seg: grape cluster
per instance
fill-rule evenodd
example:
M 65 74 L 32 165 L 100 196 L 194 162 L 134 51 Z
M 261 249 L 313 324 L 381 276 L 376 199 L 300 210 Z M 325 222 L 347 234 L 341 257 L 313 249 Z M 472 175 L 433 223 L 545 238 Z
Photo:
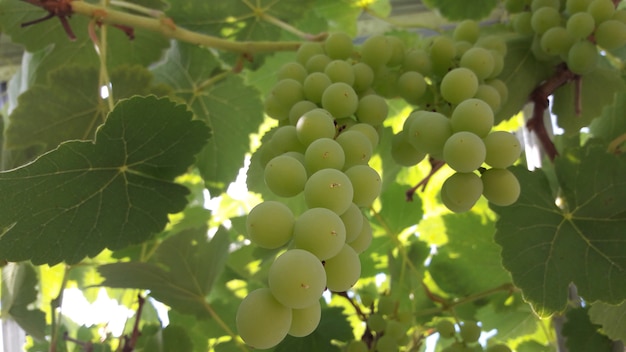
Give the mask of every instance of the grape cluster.
M 392 145 L 392 155 L 399 164 L 408 166 L 417 164 L 427 155 L 436 160 L 442 160 L 456 172 L 442 184 L 441 198 L 444 205 L 454 212 L 469 211 L 483 194 L 493 204 L 504 206 L 514 203 L 520 194 L 520 185 L 513 173 L 506 169 L 520 157 L 522 147 L 514 134 L 503 131 L 493 131 L 494 115 L 506 101 L 508 94 L 507 86 L 497 78 L 502 70 L 507 48 L 503 38 L 494 36 L 481 36 L 477 22 L 467 20 L 459 24 L 452 36 L 438 36 L 433 39 L 429 47 L 420 58 L 420 73 L 431 78 L 430 88 L 436 99 L 427 96 L 420 104 L 421 109 L 413 111 L 405 120 L 402 131 L 395 135 Z M 414 53 L 409 52 L 405 66 L 411 67 Z M 421 98 L 413 97 L 419 103 Z M 484 164 L 490 167 L 487 171 Z
M 598 48 L 609 51 L 617 49 L 626 45 L 626 10 L 617 10 L 613 0 L 507 0 L 507 9 L 512 12 L 511 21 L 513 29 L 519 34 L 533 37 L 532 51 L 536 58 L 543 61 L 564 62 L 571 71 L 580 75 L 587 74 L 597 66 L 599 54 Z
M 482 346 L 478 344 L 482 329 L 478 323 L 474 321 L 464 321 L 458 324 L 458 330 L 456 324 L 450 320 L 444 319 L 437 321 L 435 331 L 439 334 L 441 339 L 456 339 L 451 344 L 442 349 L 443 352 L 460 352 L 483 351 Z M 488 352 L 512 352 L 505 344 L 496 343 L 491 345 L 485 350 Z
M 379 352 L 395 352 L 399 350 L 399 346 L 404 345 L 408 342 L 409 338 L 407 334 L 411 316 L 410 312 L 403 312 L 398 309 L 398 301 L 387 295 L 381 295 L 378 300 L 375 311 L 370 314 L 367 321 L 367 326 L 375 335 L 375 350 Z

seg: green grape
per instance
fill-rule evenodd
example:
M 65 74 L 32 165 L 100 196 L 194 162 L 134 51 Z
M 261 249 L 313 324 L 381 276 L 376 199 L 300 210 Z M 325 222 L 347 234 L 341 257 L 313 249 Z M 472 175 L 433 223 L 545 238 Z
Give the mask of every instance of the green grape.
M 323 169 L 316 172 L 310 176 L 305 185 L 304 191 L 305 201 L 309 208 L 321 207 L 329 209 L 340 215 L 346 211 L 352 203 L 353 193 L 353 187 L 348 177 L 341 171 L 333 169 Z
M 599 24 L 595 31 L 594 36 L 597 44 L 601 47 L 607 50 L 612 50 L 620 48 L 626 44 L 626 24 L 622 22 L 615 20 L 608 20 Z
M 374 69 L 387 64 L 391 58 L 392 52 L 391 44 L 389 38 L 383 35 L 374 35 L 367 38 L 361 46 L 361 61 L 365 63 Z
M 468 99 L 474 96 L 478 87 L 478 79 L 472 70 L 463 67 L 459 68 L 456 68 L 448 72 L 441 81 L 440 90 L 442 97 L 452 104 L 458 104 L 464 100 Z
M 304 66 L 297 62 L 290 62 L 285 64 L 281 67 L 277 73 L 277 78 L 279 81 L 285 79 L 290 78 L 302 83 L 307 75 L 307 72 Z
M 269 143 L 274 150 L 280 155 L 284 153 L 292 151 L 299 152 L 305 152 L 305 146 L 298 140 L 296 128 L 297 127 L 289 125 L 277 127 L 269 142 Z
M 423 75 L 429 75 L 432 70 L 432 65 L 431 60 L 429 54 L 425 50 L 421 49 L 413 49 L 405 54 L 405 58 L 403 66 L 404 71 L 413 71 L 421 73 Z
M 560 9 L 560 0 L 532 0 L 531 5 L 531 11 L 535 11 L 543 7 L 550 7 L 555 9 L 558 10 Z
M 324 48 L 322 44 L 318 42 L 303 42 L 300 46 L 296 52 L 296 61 L 301 64 L 306 66 L 307 61 L 313 56 L 319 54 L 324 54 Z
M 239 306 L 236 315 L 236 325 L 238 333 L 247 344 L 255 348 L 262 349 L 267 349 L 273 347 L 282 341 L 286 337 L 292 322 L 292 310 L 279 303 L 273 296 L 271 292 L 268 288 L 262 288 L 251 292 L 246 296 Z
M 357 238 L 347 243 L 354 249 L 357 254 L 364 252 L 368 248 L 372 241 L 373 237 L 372 229 L 367 217 L 363 214 L 363 223 L 361 231 Z
M 337 134 L 341 133 L 344 131 L 351 129 L 354 125 L 358 124 L 358 123 L 355 118 L 351 117 L 344 117 L 346 118 L 342 118 L 336 119 L 335 123 Z
M 489 346 L 486 350 L 486 352 L 512 352 L 512 350 L 507 346 L 503 344 L 496 344 Z
M 525 9 L 527 5 L 527 1 L 525 0 L 505 0 L 505 8 L 507 12 L 512 13 L 517 13 L 525 10 Z
M 473 47 L 464 53 L 460 61 L 460 66 L 472 70 L 479 80 L 485 79 L 490 76 L 493 71 L 494 67 L 494 57 L 491 51 L 487 49 L 479 47 Z
M 352 55 L 353 49 L 353 45 L 352 40 L 348 34 L 341 32 L 337 32 L 335 33 L 331 33 L 326 39 L 324 43 L 325 53 L 332 59 L 338 59 L 342 60 L 347 59 Z
M 357 92 L 363 92 L 367 90 L 371 87 L 374 80 L 374 72 L 371 67 L 364 63 L 360 62 L 353 65 L 352 68 L 355 78 L 353 85 L 354 90 Z
M 559 26 L 561 21 L 561 16 L 558 10 L 551 7 L 544 7 L 533 12 L 531 20 L 531 25 L 533 29 L 536 33 L 540 35 L 544 33 L 549 29 L 553 27 Z
M 392 69 L 386 66 L 383 66 L 378 68 L 375 72 L 374 79 L 372 86 L 373 92 L 383 97 L 390 99 L 395 97 L 398 95 L 397 88 L 397 83 L 399 76 L 398 70 Z
M 358 165 L 367 164 L 373 154 L 373 147 L 368 137 L 364 134 L 356 130 L 349 130 L 342 133 L 337 136 L 336 140 L 343 148 L 345 155 L 345 162 L 344 169 L 350 168 L 351 166 Z
M 472 343 L 477 342 L 481 334 L 481 328 L 477 322 L 471 321 L 464 321 L 460 326 L 460 335 L 464 343 Z
M 471 172 L 477 169 L 484 162 L 486 154 L 486 149 L 484 143 L 480 137 L 471 132 L 461 131 L 453 134 L 446 142 L 443 149 L 443 157 L 446 162 L 453 169 L 458 172 Z
M 363 215 L 359 207 L 354 203 L 349 206 L 347 211 L 343 213 L 340 217 L 345 227 L 346 233 L 346 242 L 351 242 L 356 239 L 359 235 L 362 229 L 363 225 Z
M 433 72 L 438 75 L 442 75 L 449 71 L 450 68 L 454 66 L 453 61 L 456 55 L 456 47 L 452 38 L 445 36 L 438 36 L 433 39 L 430 49 L 430 60 Z
M 381 315 L 383 314 L 374 313 L 370 314 L 367 320 L 367 325 L 371 331 L 378 332 L 382 332 L 385 328 L 387 323 L 386 319 Z
M 617 9 L 614 13 L 611 19 L 621 21 L 619 22 L 626 23 L 626 10 L 624 9 Z
M 290 249 L 282 254 L 274 261 L 270 267 L 268 275 L 268 280 L 269 288 L 276 300 L 289 308 L 300 309 L 308 307 L 318 301 L 324 291 L 326 282 L 326 275 L 321 261 L 314 255 L 306 250 L 298 249 Z
M 386 334 L 377 339 L 376 344 L 376 351 L 379 352 L 398 352 L 399 347 L 397 342 L 393 337 Z
M 418 151 L 412 144 L 408 142 L 407 137 L 407 132 L 408 131 L 404 130 L 399 133 L 394 135 L 391 142 L 391 156 L 395 163 L 402 166 L 407 166 L 405 167 L 416 165 L 426 157 L 426 152 Z
M 310 73 L 317 72 L 324 72 L 326 66 L 332 61 L 327 55 L 323 54 L 318 54 L 313 56 L 306 62 L 305 66 L 306 70 Z
M 419 111 L 411 114 L 416 116 L 411 123 L 408 130 L 407 141 L 414 146 L 416 150 L 424 152 L 433 155 L 437 155 L 442 153 L 445 142 L 452 134 L 451 120 L 444 115 L 436 112 Z
M 324 90 L 321 101 L 322 107 L 330 112 L 334 118 L 339 118 L 351 116 L 356 111 L 358 104 L 358 96 L 351 86 L 343 82 L 337 82 L 331 84 Z
M 483 139 L 486 149 L 485 163 L 492 167 L 499 168 L 506 168 L 510 166 L 520 157 L 521 151 L 521 144 L 515 135 L 509 132 L 503 131 L 494 131 L 488 135 Z
M 329 138 L 321 138 L 312 142 L 307 148 L 304 155 L 305 161 L 305 167 L 309 174 L 315 173 L 317 171 L 322 169 L 329 168 L 341 170 L 345 163 L 345 155 L 341 145 L 334 140 Z
M 443 204 L 450 210 L 457 213 L 465 212 L 471 210 L 482 194 L 483 190 L 483 185 L 479 176 L 473 173 L 459 173 L 457 172 L 445 180 L 441 188 L 441 196 Z
M 308 100 L 315 103 L 320 104 L 321 102 L 322 96 L 327 87 L 331 85 L 332 83 L 331 79 L 323 72 L 311 72 L 305 79 L 303 83 L 303 89 L 304 97 Z
M 485 35 L 487 36 L 480 37 L 478 41 L 476 42 L 475 46 L 485 48 L 493 51 L 497 54 L 501 56 L 505 56 L 507 52 L 507 45 L 505 40 L 503 36 L 499 35 Z
M 576 74 L 582 75 L 591 72 L 596 66 L 598 59 L 598 52 L 596 46 L 592 43 L 586 40 L 581 40 L 574 44 L 569 50 L 566 62 L 569 69 Z
M 374 201 L 380 194 L 382 186 L 381 178 L 377 171 L 367 165 L 356 165 L 347 169 L 345 173 L 351 181 L 354 190 L 353 203 L 360 207 L 367 208 L 371 206 Z
M 526 36 L 534 34 L 534 31 L 531 25 L 532 12 L 520 12 L 522 13 L 517 13 L 512 16 L 511 17 L 512 26 L 515 32 L 521 35 L 525 35 Z
M 298 102 L 292 106 L 289 112 L 289 123 L 294 126 L 296 125 L 300 117 L 306 113 L 319 107 L 314 102 L 307 100 L 303 100 Z M 285 127 L 287 126 L 282 126 Z
M 344 292 L 351 288 L 359 279 L 361 272 L 361 264 L 357 252 L 345 242 L 339 253 L 325 261 L 324 266 L 326 273 L 327 282 L 326 283 L 328 290 L 335 292 Z
M 542 49 L 541 44 L 541 36 L 534 36 L 531 45 L 531 51 L 534 57 L 539 61 L 546 62 L 550 65 L 556 64 L 560 58 L 557 56 L 549 54 Z
M 289 118 L 289 112 L 291 107 L 289 105 L 285 105 L 284 103 L 274 96 L 268 95 L 264 102 L 264 111 L 267 116 L 276 120 L 280 121 L 285 120 Z
M 490 76 L 487 77 L 487 79 L 491 79 L 496 78 L 501 74 L 503 69 L 504 69 L 504 55 L 502 55 L 492 50 L 492 52 L 494 60 L 494 65 L 493 70 Z
M 482 138 L 486 136 L 494 125 L 494 115 L 490 106 L 485 101 L 478 99 L 472 98 L 463 101 L 454 109 L 451 115 L 450 121 L 453 132 L 468 131 L 473 133 Z
M 426 91 L 427 87 L 424 77 L 421 73 L 414 71 L 406 71 L 398 78 L 397 87 L 401 97 L 405 99 L 408 103 L 417 104 Z
M 377 313 L 379 313 L 383 315 L 390 316 L 394 314 L 396 309 L 396 305 L 397 301 L 395 299 L 388 295 L 381 295 L 377 303 Z
M 393 36 L 386 36 L 387 39 L 391 48 L 391 56 L 387 62 L 387 66 L 394 67 L 402 64 L 404 61 L 406 50 L 406 48 L 403 42 L 400 38 Z
M 310 306 L 300 309 L 292 309 L 292 322 L 288 334 L 295 337 L 303 337 L 311 334 L 317 327 L 321 319 L 321 306 L 319 300 Z
M 493 87 L 497 90 L 499 94 L 501 99 L 500 100 L 503 105 L 508 99 L 508 88 L 506 84 L 501 80 L 497 79 L 493 79 L 485 82 L 487 84 Z
M 578 12 L 569 17 L 566 23 L 566 29 L 570 36 L 575 39 L 584 39 L 592 34 L 595 28 L 595 20 L 589 13 L 585 12 Z
M 388 105 L 386 100 L 378 95 L 373 94 L 371 95 L 366 95 L 359 99 L 355 114 L 359 122 L 375 126 L 382 125 L 383 121 L 387 118 L 388 112 Z
M 358 123 L 349 127 L 348 130 L 355 131 L 362 133 L 368 138 L 373 148 L 378 147 L 380 137 L 378 132 L 372 125 L 365 123 Z
M 615 11 L 615 6 L 612 0 L 593 0 L 589 5 L 587 9 L 587 13 L 588 13 L 592 16 L 596 23 L 600 24 L 605 21 L 612 18 Z
M 260 247 L 270 249 L 275 249 L 287 244 L 292 238 L 295 220 L 293 213 L 287 206 L 282 203 L 275 201 L 265 201 L 255 206 L 249 213 L 246 219 L 246 223 L 247 235 L 251 242 Z
M 501 206 L 507 206 L 516 202 L 519 196 L 521 191 L 519 182 L 515 175 L 510 171 L 506 169 L 492 168 L 482 173 L 481 178 L 483 185 L 483 194 L 487 200 L 496 205 Z
M 291 151 L 283 154 L 282 155 L 295 159 L 299 162 L 304 166 L 305 166 L 305 158 L 303 153 L 292 151 Z
M 297 122 L 296 127 L 297 137 L 303 145 L 307 146 L 317 139 L 324 138 L 334 138 L 335 134 L 335 126 L 333 117 L 329 112 L 323 109 L 316 109 L 305 113 Z
M 587 9 L 592 0 L 566 0 L 566 12 L 571 15 L 572 15 L 579 12 L 586 12 Z
M 456 332 L 455 329 L 455 324 L 449 320 L 439 320 L 437 323 L 435 328 L 440 335 L 441 338 L 448 339 L 454 337 Z
M 346 237 L 346 230 L 342 220 L 337 214 L 326 208 L 310 208 L 301 214 L 295 221 L 293 235 L 295 248 L 303 249 L 310 252 L 315 255 L 321 260 L 325 260 L 334 256 L 340 251 L 345 243 Z
M 541 49 L 549 55 L 557 55 L 566 54 L 574 43 L 574 39 L 570 36 L 568 31 L 563 27 L 556 26 L 549 29 L 541 36 L 540 43 Z
M 296 103 L 304 99 L 304 94 L 303 87 L 301 83 L 293 79 L 288 78 L 279 81 L 273 86 L 270 92 L 270 95 L 284 106 L 286 107 L 287 111 Z
M 347 346 L 346 352 L 366 352 L 370 351 L 366 343 L 361 340 L 352 340 L 354 341 L 350 341 L 350 342 Z
M 497 89 L 491 85 L 485 84 L 480 84 L 474 98 L 486 102 L 489 106 L 494 114 L 498 112 L 502 104 L 501 101 L 501 97 Z
M 399 321 L 395 320 L 388 320 L 387 325 L 385 329 L 385 335 L 391 336 L 394 340 L 399 341 L 403 339 L 406 335 L 407 328 L 401 323 Z
M 468 349 L 468 348 L 464 343 L 457 341 L 455 341 L 455 342 L 448 346 L 442 349 L 442 352 L 467 352 L 472 351 Z
M 292 197 L 302 192 L 307 181 L 307 174 L 304 166 L 298 159 L 285 155 L 279 155 L 269 161 L 264 170 L 264 179 L 266 184 L 271 191 L 277 195 L 283 197 Z
M 345 61 L 341 60 L 333 60 L 325 67 L 324 72 L 330 79 L 333 82 L 343 82 L 349 85 L 353 85 L 355 79 L 355 75 L 351 64 Z
M 453 35 L 453 39 L 457 41 L 466 41 L 471 43 L 475 43 L 479 36 L 480 29 L 478 23 L 473 20 L 464 20 L 458 24 L 454 30 Z

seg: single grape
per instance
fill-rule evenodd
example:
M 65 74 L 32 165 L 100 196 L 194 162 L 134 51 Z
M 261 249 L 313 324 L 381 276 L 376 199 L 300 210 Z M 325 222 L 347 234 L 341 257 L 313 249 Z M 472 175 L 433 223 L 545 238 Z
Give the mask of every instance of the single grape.
M 370 224 L 367 218 L 363 214 L 363 223 L 361 231 L 357 238 L 352 241 L 347 243 L 355 250 L 355 252 L 358 254 L 362 253 L 368 248 L 372 241 L 373 237 L 372 229 Z
M 494 114 L 498 112 L 502 104 L 500 94 L 496 88 L 488 84 L 480 84 L 478 88 L 477 92 L 473 98 L 481 100 L 488 104 Z
M 307 147 L 314 141 L 321 138 L 334 138 L 335 134 L 335 126 L 333 117 L 329 112 L 323 109 L 316 109 L 305 113 L 297 122 L 296 127 L 297 136 L 301 143 Z
M 535 34 L 531 24 L 532 14 L 531 12 L 520 12 L 522 13 L 517 13 L 511 16 L 511 20 L 513 28 L 515 32 L 521 35 L 529 36 Z
M 280 121 L 285 120 L 289 118 L 289 113 L 291 106 L 279 100 L 278 98 L 268 94 L 264 102 L 264 111 L 267 116 L 276 120 Z
M 589 13 L 594 19 L 596 23 L 600 24 L 605 21 L 611 18 L 615 11 L 615 5 L 612 0 L 593 0 L 589 5 L 587 9 L 587 13 Z
M 342 133 L 337 136 L 336 140 L 343 148 L 345 155 L 345 162 L 344 169 L 350 168 L 352 166 L 365 164 L 369 161 L 373 154 L 373 147 L 368 137 L 364 134 L 356 130 L 349 130 Z
M 319 300 L 310 306 L 300 309 L 292 309 L 292 322 L 288 334 L 295 337 L 303 337 L 312 333 L 317 327 L 321 319 L 321 306 Z
M 314 102 L 306 100 L 302 100 L 293 105 L 289 112 L 289 122 L 294 128 L 298 121 L 305 113 L 318 108 L 318 107 Z M 281 127 L 287 127 L 286 125 Z
M 301 83 L 303 82 L 305 77 L 307 76 L 307 72 L 304 66 L 297 62 L 290 62 L 285 64 L 281 67 L 277 73 L 277 78 L 279 81 L 288 78 L 293 79 Z
M 374 69 L 387 64 L 391 57 L 392 53 L 392 48 L 388 37 L 381 35 L 374 35 L 367 38 L 361 46 L 361 61 L 365 63 Z
M 340 217 L 345 227 L 346 233 L 346 242 L 351 242 L 357 238 L 361 232 L 363 225 L 363 215 L 359 207 L 353 203 L 349 207 L 347 211 L 343 213 Z
M 347 346 L 346 352 L 367 352 L 370 350 L 369 349 L 366 343 L 361 340 L 352 340 Z
M 480 137 L 473 133 L 465 131 L 454 133 L 446 142 L 443 149 L 443 157 L 446 162 L 453 169 L 458 172 L 471 172 L 477 169 L 484 162 L 486 154 L 486 149 L 484 143 Z
M 463 20 L 458 24 L 453 33 L 453 39 L 457 41 L 466 41 L 472 43 L 476 42 L 479 36 L 480 28 L 477 22 L 473 20 Z
M 339 215 L 326 208 L 310 208 L 301 214 L 295 221 L 293 232 L 294 244 L 296 248 L 303 249 L 310 252 L 315 255 L 321 260 L 325 260 L 334 256 L 340 251 L 345 243 L 346 237 L 346 231 L 345 226 Z
M 585 12 L 578 12 L 569 17 L 566 23 L 566 29 L 570 36 L 575 39 L 584 39 L 592 34 L 595 28 L 595 20 L 589 13 Z
M 388 295 L 381 295 L 377 303 L 377 312 L 384 315 L 390 316 L 394 314 L 396 309 L 396 305 L 397 301 L 395 299 Z
M 468 131 L 473 133 L 482 138 L 486 136 L 494 125 L 494 115 L 490 106 L 485 101 L 478 99 L 472 98 L 462 101 L 453 111 L 450 118 L 451 127 L 453 132 Z
M 370 88 L 374 80 L 374 72 L 371 67 L 364 63 L 360 62 L 353 65 L 352 68 L 355 78 L 353 85 L 354 90 L 357 92 L 363 92 Z
M 486 84 L 491 86 L 495 88 L 498 92 L 501 98 L 501 103 L 505 103 L 508 99 L 508 88 L 506 84 L 501 80 L 497 79 L 493 79 L 485 82 Z
M 305 185 L 304 193 L 306 205 L 310 208 L 321 207 L 330 209 L 339 215 L 343 214 L 352 204 L 353 194 L 353 187 L 348 177 L 341 171 L 333 169 L 322 169 L 310 176 Z
M 464 53 L 460 61 L 460 66 L 467 68 L 473 71 L 479 80 L 485 79 L 490 76 L 493 71 L 494 67 L 494 57 L 491 50 L 479 47 L 473 47 Z
M 284 153 L 293 151 L 301 153 L 305 151 L 305 148 L 299 140 L 297 136 L 297 132 L 295 126 L 286 125 L 277 128 L 272 135 L 270 141 L 267 143 L 276 151 L 279 156 Z
M 283 197 L 292 197 L 298 194 L 304 190 L 304 186 L 307 181 L 307 174 L 303 164 L 298 160 L 292 157 L 285 155 L 280 155 L 270 160 L 264 170 L 264 179 L 266 184 L 271 191 L 277 195 Z
M 305 161 L 305 167 L 309 174 L 312 174 L 319 170 L 329 168 L 341 170 L 344 166 L 345 162 L 345 154 L 341 145 L 334 140 L 329 138 L 321 138 L 312 142 L 307 148 L 304 155 Z
M 415 116 L 408 129 L 407 141 L 414 146 L 416 150 L 424 152 L 433 155 L 437 155 L 442 153 L 443 147 L 447 140 L 452 134 L 452 126 L 449 118 L 442 114 L 435 112 L 419 111 L 411 114 Z
M 387 39 L 391 48 L 391 55 L 386 65 L 390 67 L 394 67 L 402 64 L 404 61 L 406 50 L 404 43 L 401 39 L 395 36 L 386 36 Z
M 251 292 L 246 296 L 239 306 L 236 315 L 236 324 L 238 333 L 247 344 L 255 348 L 262 349 L 268 349 L 280 343 L 286 336 L 290 328 L 292 321 L 292 310 L 279 303 L 273 296 L 269 288 L 262 288 Z
M 440 335 L 441 338 L 448 339 L 454 337 L 454 336 L 456 332 L 455 328 L 455 324 L 449 320 L 439 320 L 437 323 L 435 328 Z
M 457 172 L 445 180 L 441 188 L 441 193 L 442 201 L 447 208 L 454 212 L 459 213 L 471 210 L 482 194 L 483 190 L 483 185 L 480 177 L 473 173 L 459 173 Z
M 521 191 L 519 182 L 515 175 L 511 171 L 504 169 L 492 168 L 482 173 L 481 178 L 483 185 L 483 195 L 491 202 L 496 205 L 503 206 L 511 205 L 517 201 Z
M 465 41 L 456 41 L 455 44 L 456 54 L 457 54 L 455 58 L 461 58 L 466 52 L 474 47 L 472 43 Z
M 378 147 L 380 137 L 378 131 L 372 125 L 365 123 L 358 123 L 349 127 L 348 130 L 352 131 L 356 131 L 364 134 L 369 140 L 373 148 Z
M 372 90 L 376 94 L 388 99 L 391 99 L 398 96 L 399 94 L 397 91 L 397 82 L 400 74 L 397 70 L 388 68 L 387 66 L 383 66 L 376 69 L 374 76 L 374 80 L 372 84 Z
M 397 85 L 400 96 L 408 102 L 413 104 L 417 104 L 425 92 L 427 88 L 426 83 L 422 74 L 416 71 L 407 71 L 402 74 L 398 79 Z
M 531 25 L 533 29 L 536 33 L 540 35 L 544 33 L 549 29 L 560 25 L 561 16 L 558 10 L 551 7 L 543 7 L 533 12 L 531 20 Z
M 399 133 L 394 135 L 391 142 L 391 155 L 395 163 L 402 166 L 411 166 L 415 165 L 424 159 L 427 153 L 423 151 L 418 151 L 407 139 L 407 130 L 404 130 Z
M 405 59 L 403 66 L 404 71 L 413 71 L 421 73 L 423 75 L 429 75 L 432 71 L 432 65 L 431 60 L 429 54 L 425 50 L 421 49 L 413 49 L 406 53 Z
M 385 335 L 391 336 L 397 342 L 401 341 L 406 335 L 407 329 L 405 325 L 396 320 L 388 320 L 387 325 L 385 329 Z
M 335 82 L 326 88 L 323 93 L 321 103 L 323 108 L 329 111 L 333 117 L 338 118 L 347 117 L 353 114 L 357 109 L 359 100 L 357 95 L 354 90 L 350 85 L 343 82 Z
M 460 326 L 460 335 L 464 343 L 472 343 L 477 342 L 481 334 L 481 328 L 476 321 L 464 321 Z
M 505 56 L 507 52 L 507 44 L 503 36 L 499 35 L 486 35 L 479 38 L 475 45 L 475 46 L 485 48 L 494 51 L 494 55 L 497 54 L 501 56 Z
M 313 56 L 306 62 L 305 66 L 306 70 L 310 73 L 317 72 L 324 72 L 327 65 L 332 61 L 327 55 L 323 54 L 318 54 Z
M 494 131 L 488 135 L 483 139 L 486 149 L 485 163 L 496 168 L 506 168 L 510 166 L 520 157 L 521 151 L 521 144 L 515 135 L 509 132 L 503 131 Z
M 354 285 L 359 279 L 361 272 L 361 264 L 357 252 L 345 242 L 339 253 L 325 261 L 324 268 L 326 272 L 327 283 L 327 288 L 331 291 L 338 292 L 342 292 L 346 291 Z
M 492 73 L 486 78 L 488 79 L 492 79 L 496 78 L 501 75 L 503 68 L 504 70 L 504 55 L 502 55 L 492 50 L 492 52 L 494 60 L 494 67 Z
M 271 96 L 283 105 L 289 109 L 296 103 L 304 99 L 304 95 L 302 83 L 290 78 L 286 78 L 279 81 L 273 86 L 270 92 L 270 96 Z
M 560 8 L 560 0 L 532 0 L 531 5 L 531 11 L 535 11 L 543 7 L 551 7 L 557 10 L 561 9 Z
M 542 35 L 540 41 L 540 45 L 543 51 L 550 55 L 559 55 L 566 54 L 574 43 L 574 38 L 572 38 L 567 30 L 563 27 L 558 26 L 549 29 Z
M 526 0 L 505 0 L 505 7 L 506 11 L 513 14 L 513 13 L 517 13 L 525 10 L 525 9 L 528 4 Z
M 617 9 L 614 13 L 611 19 L 621 21 L 619 22 L 626 23 L 626 10 L 624 9 Z
M 445 36 L 438 36 L 433 39 L 430 49 L 430 60 L 433 72 L 438 75 L 444 75 L 454 65 L 453 61 L 456 55 L 456 50 L 453 38 Z
M 302 65 L 306 65 L 307 61 L 313 56 L 319 54 L 324 54 L 324 48 L 322 44 L 318 42 L 303 42 L 300 46 L 296 52 L 296 61 Z
M 370 95 L 366 95 L 359 99 L 357 108 L 355 114 L 359 122 L 375 126 L 382 125 L 383 121 L 387 118 L 388 112 L 388 105 L 386 100 L 380 96 L 374 94 Z
M 468 99 L 474 96 L 478 87 L 478 79 L 472 70 L 461 67 L 452 70 L 447 73 L 442 80 L 440 87 L 440 92 L 444 99 L 453 104 L 458 104 L 464 100 Z
M 321 103 L 322 96 L 327 87 L 331 85 L 332 83 L 331 79 L 323 72 L 311 72 L 304 80 L 303 85 L 303 89 L 304 95 L 306 99 L 312 102 L 319 104 Z
M 260 247 L 270 249 L 275 249 L 287 244 L 292 238 L 295 221 L 292 211 L 285 204 L 275 201 L 265 201 L 255 206 L 249 213 L 246 219 L 246 223 L 247 235 L 251 242 Z
M 376 344 L 376 351 L 379 352 L 397 352 L 399 347 L 397 342 L 392 336 L 385 334 L 377 339 Z
M 620 48 L 626 44 L 626 24 L 622 22 L 615 20 L 608 20 L 599 24 L 596 29 L 594 35 L 597 44 L 601 47 L 607 50 L 614 50 Z
M 348 34 L 341 32 L 337 32 L 335 33 L 331 33 L 326 39 L 324 43 L 325 53 L 332 59 L 348 59 L 352 55 L 353 49 L 353 45 L 352 40 Z
M 367 208 L 371 206 L 374 201 L 380 194 L 382 186 L 381 178 L 377 171 L 367 165 L 354 165 L 345 171 L 352 184 L 354 190 L 353 203 L 360 207 Z
M 351 64 L 343 60 L 332 60 L 325 68 L 324 73 L 329 77 L 332 82 L 343 82 L 349 85 L 353 85 L 355 79 L 355 75 Z
M 596 66 L 599 54 L 595 45 L 587 40 L 581 40 L 572 45 L 568 53 L 566 62 L 569 69 L 576 74 L 582 75 L 591 72 Z
M 326 275 L 324 267 L 319 259 L 314 255 L 306 250 L 298 249 L 290 249 L 282 254 L 274 261 L 270 267 L 268 275 L 268 282 L 270 290 L 277 301 L 290 308 L 297 309 L 307 308 L 319 300 L 326 285 Z
M 374 313 L 370 314 L 367 320 L 367 324 L 370 330 L 374 331 L 375 332 L 380 332 L 384 331 L 385 328 L 387 323 L 386 319 L 381 315 L 383 314 Z
M 566 12 L 571 15 L 572 15 L 579 12 L 586 12 L 587 9 L 592 0 L 566 0 L 565 7 L 566 5 Z

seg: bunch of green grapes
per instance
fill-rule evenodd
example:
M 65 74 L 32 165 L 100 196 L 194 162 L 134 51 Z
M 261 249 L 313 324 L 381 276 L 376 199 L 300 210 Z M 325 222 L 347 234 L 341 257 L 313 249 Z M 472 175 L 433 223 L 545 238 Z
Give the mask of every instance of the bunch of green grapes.
M 513 28 L 517 33 L 533 37 L 532 51 L 537 59 L 556 63 L 565 62 L 570 70 L 577 74 L 583 75 L 590 72 L 598 65 L 599 49 L 611 51 L 626 45 L 626 10 L 616 10 L 616 4 L 611 0 L 545 0 L 519 1 L 517 6 L 511 6 L 510 10 L 514 13 L 511 17 L 511 21 Z
M 478 343 L 482 330 L 479 324 L 474 321 L 463 321 L 458 324 L 448 319 L 443 319 L 436 321 L 435 330 L 439 335 L 440 339 L 446 340 L 455 339 L 452 343 L 441 350 L 447 352 L 483 351 L 483 348 Z M 512 352 L 506 345 L 497 343 L 490 345 L 487 349 L 488 352 Z

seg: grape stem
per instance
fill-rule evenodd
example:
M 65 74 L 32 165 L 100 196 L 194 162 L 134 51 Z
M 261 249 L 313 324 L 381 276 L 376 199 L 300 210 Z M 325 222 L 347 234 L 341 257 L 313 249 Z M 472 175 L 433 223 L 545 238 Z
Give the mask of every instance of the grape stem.
M 413 187 L 406 191 L 405 196 L 406 194 L 406 201 L 413 202 L 413 197 L 418 188 L 422 187 L 423 192 L 429 181 L 434 174 L 445 165 L 445 161 L 435 159 L 431 157 L 429 160 L 431 167 L 429 174 Z
M 366 327 L 361 339 L 364 342 L 371 348 L 374 338 L 372 333 L 367 322 L 367 318 L 366 314 L 362 311 L 360 307 L 352 298 L 348 296 L 347 292 L 332 292 L 335 294 L 348 300 L 348 301 L 352 306 L 355 310 L 361 321 L 366 322 Z
M 138 306 L 134 324 L 132 332 L 130 339 L 126 335 L 124 338 L 124 344 L 121 352 L 132 352 L 134 349 L 138 339 L 140 335 L 139 326 L 140 318 L 145 302 L 145 298 L 138 293 Z

